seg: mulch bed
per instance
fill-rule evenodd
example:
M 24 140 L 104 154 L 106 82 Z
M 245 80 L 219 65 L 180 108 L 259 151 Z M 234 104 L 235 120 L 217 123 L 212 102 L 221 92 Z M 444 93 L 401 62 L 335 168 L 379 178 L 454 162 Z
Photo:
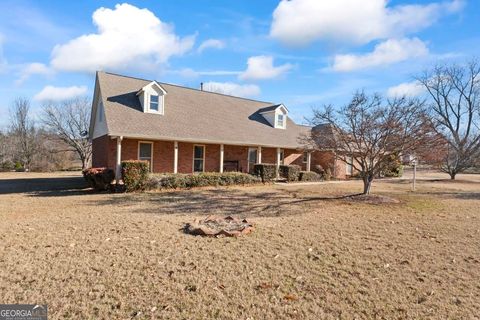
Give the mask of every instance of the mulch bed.
M 396 199 L 387 196 L 379 195 L 375 195 L 369 194 L 371 195 L 355 195 L 344 198 L 348 201 L 360 203 L 373 204 L 396 204 L 400 203 L 400 201 Z

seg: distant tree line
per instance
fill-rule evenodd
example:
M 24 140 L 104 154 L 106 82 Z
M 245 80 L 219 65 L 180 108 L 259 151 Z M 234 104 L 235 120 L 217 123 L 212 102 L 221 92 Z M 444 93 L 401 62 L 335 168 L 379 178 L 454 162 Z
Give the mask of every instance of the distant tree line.
M 11 170 L 24 171 L 47 171 L 80 168 L 88 167 L 91 160 L 91 145 L 88 136 L 91 102 L 86 98 L 79 98 L 57 103 L 49 102 L 43 105 L 40 116 L 36 118 L 32 116 L 30 101 L 25 98 L 17 98 L 10 109 L 10 119 L 9 126 L 0 132 L 0 170 L 6 171 Z

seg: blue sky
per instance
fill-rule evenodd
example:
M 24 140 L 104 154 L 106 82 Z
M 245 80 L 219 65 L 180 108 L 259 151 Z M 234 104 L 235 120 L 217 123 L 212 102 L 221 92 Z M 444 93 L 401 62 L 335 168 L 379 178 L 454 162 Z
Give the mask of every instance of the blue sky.
M 102 70 L 198 88 L 201 81 L 210 90 L 284 104 L 289 108 L 291 117 L 301 124 L 309 115 L 312 107 L 328 103 L 340 105 L 357 89 L 379 92 L 389 96 L 405 94 L 412 96 L 423 93 L 411 78 L 424 69 L 442 61 L 464 61 L 480 54 L 480 2 L 476 0 L 389 1 L 383 0 L 340 0 L 334 1 L 302 0 L 280 1 L 267 0 L 221 1 L 207 0 L 185 1 L 131 1 L 123 3 L 112 1 L 7 1 L 0 2 L 0 128 L 8 125 L 8 110 L 16 96 L 31 98 L 34 113 L 38 114 L 42 104 L 50 100 L 59 101 L 81 95 L 92 95 L 95 70 Z

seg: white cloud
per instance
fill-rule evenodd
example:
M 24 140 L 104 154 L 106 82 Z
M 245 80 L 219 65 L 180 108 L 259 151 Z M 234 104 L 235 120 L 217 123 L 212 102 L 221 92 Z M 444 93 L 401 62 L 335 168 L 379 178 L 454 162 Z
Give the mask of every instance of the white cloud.
M 98 33 L 83 35 L 64 44 L 55 46 L 52 52 L 52 66 L 56 69 L 68 71 L 93 71 L 101 69 L 119 69 L 134 65 L 138 62 L 142 63 L 146 61 L 158 64 L 166 62 L 172 56 L 181 55 L 190 50 L 194 46 L 195 36 L 180 38 L 174 32 L 172 26 L 163 22 L 147 9 L 141 9 L 125 3 L 117 4 L 113 10 L 108 8 L 99 8 L 93 14 L 93 23 L 98 28 Z
M 261 92 L 260 88 L 256 85 L 249 84 L 241 85 L 236 83 L 228 82 L 208 82 L 203 84 L 203 90 L 208 91 L 215 92 L 230 95 L 242 97 L 251 97 L 258 96 Z
M 21 84 L 33 75 L 37 75 L 36 74 L 40 75 L 49 76 L 53 74 L 53 70 L 44 64 L 42 63 L 30 63 L 21 69 L 19 78 L 16 80 L 16 84 L 19 85 Z
M 404 96 L 409 97 L 416 97 L 422 94 L 425 90 L 423 86 L 417 81 L 412 81 L 414 82 L 405 82 L 400 84 L 396 86 L 393 86 L 387 89 L 387 96 L 392 98 L 396 97 L 400 97 Z
M 223 41 L 216 39 L 209 39 L 205 41 L 199 46 L 199 47 L 197 51 L 200 53 L 209 48 L 218 49 L 222 49 L 225 47 L 225 43 Z
M 248 66 L 246 71 L 239 75 L 239 79 L 244 80 L 255 80 L 272 79 L 281 76 L 290 70 L 293 66 L 287 63 L 280 66 L 275 67 L 273 64 L 273 56 L 253 56 L 248 59 L 247 64 Z
M 46 86 L 38 93 L 34 96 L 34 100 L 41 101 L 59 101 L 66 100 L 77 97 L 83 95 L 87 92 L 87 86 L 76 86 L 64 87 Z
M 273 19 L 270 31 L 271 36 L 288 45 L 305 45 L 318 40 L 330 40 L 352 42 L 361 44 L 375 40 L 401 36 L 421 30 L 433 24 L 443 15 L 459 11 L 463 8 L 464 0 L 451 0 L 421 5 L 400 5 L 388 7 L 389 0 L 371 0 L 365 1 L 349 0 L 322 1 L 318 0 L 282 0 L 273 13 Z
M 411 58 L 424 56 L 428 54 L 428 49 L 423 41 L 417 38 L 409 39 L 406 38 L 402 39 L 390 39 L 375 46 L 374 50 L 369 53 L 356 55 L 354 54 L 342 54 L 334 56 L 334 62 L 332 69 L 335 71 L 345 72 L 390 64 L 407 60 Z

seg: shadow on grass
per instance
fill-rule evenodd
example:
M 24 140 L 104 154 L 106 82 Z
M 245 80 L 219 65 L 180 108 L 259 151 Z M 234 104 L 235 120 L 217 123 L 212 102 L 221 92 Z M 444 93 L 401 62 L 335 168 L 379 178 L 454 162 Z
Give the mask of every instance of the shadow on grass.
M 28 193 L 32 196 L 67 196 L 93 193 L 92 191 L 86 188 L 86 183 L 83 177 L 63 177 L 41 178 L 26 178 L 22 177 L 17 179 L 0 179 L 0 194 L 9 194 Z
M 165 214 L 181 214 L 210 215 L 214 214 L 225 215 L 237 215 L 241 217 L 250 216 L 272 217 L 299 214 L 311 209 L 321 201 L 329 201 L 343 199 L 354 196 L 353 194 L 337 196 L 305 197 L 299 197 L 297 193 L 283 190 L 267 190 L 263 192 L 226 188 L 203 190 L 188 190 L 154 193 L 145 193 L 114 195 L 104 200 L 92 202 L 92 205 L 114 205 L 126 207 L 131 207 L 130 211 L 134 213 Z

